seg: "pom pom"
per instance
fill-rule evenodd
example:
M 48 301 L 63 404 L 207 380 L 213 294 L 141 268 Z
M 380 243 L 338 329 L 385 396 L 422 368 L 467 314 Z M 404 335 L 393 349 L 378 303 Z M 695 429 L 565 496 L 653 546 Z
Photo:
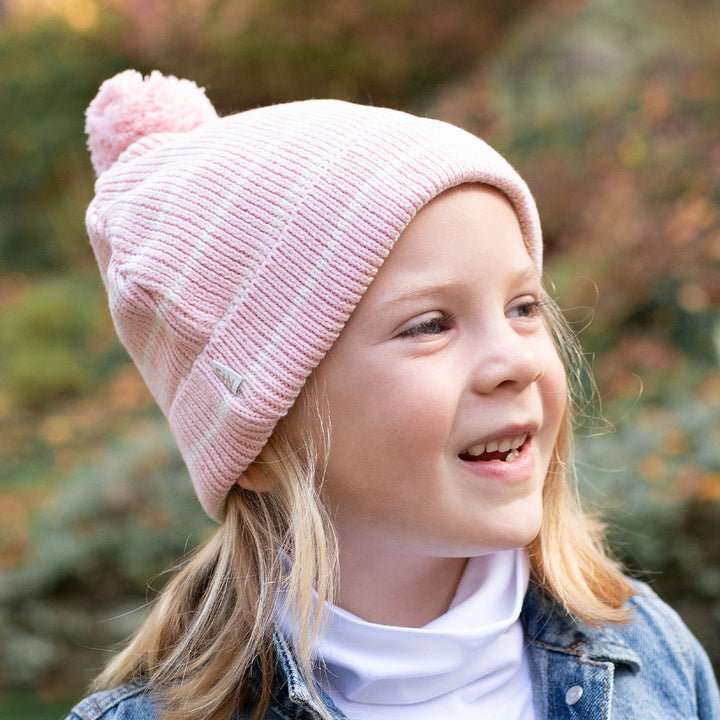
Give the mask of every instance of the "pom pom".
M 127 70 L 104 82 L 86 112 L 86 131 L 93 166 L 98 176 L 112 166 L 122 152 L 140 138 L 157 132 L 187 132 L 205 122 L 217 119 L 217 113 L 201 88 L 191 81 L 161 74 L 156 70 L 145 78 L 137 71 Z

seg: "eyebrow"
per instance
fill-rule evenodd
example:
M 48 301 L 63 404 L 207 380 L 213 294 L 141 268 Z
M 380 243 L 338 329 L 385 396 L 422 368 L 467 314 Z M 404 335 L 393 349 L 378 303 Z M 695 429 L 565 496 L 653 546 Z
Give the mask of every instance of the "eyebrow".
M 438 295 L 444 294 L 452 290 L 457 287 L 457 282 L 453 280 L 447 280 L 429 284 L 421 284 L 415 287 L 411 286 L 384 302 L 383 306 L 409 303 Z M 528 265 L 519 272 L 513 278 L 513 282 L 520 283 L 531 281 L 535 281 L 542 282 L 536 267 L 533 265 Z
M 433 296 L 446 293 L 457 285 L 457 283 L 449 280 L 428 285 L 420 285 L 403 290 L 402 292 L 392 297 L 382 305 L 390 305 L 407 303 Z

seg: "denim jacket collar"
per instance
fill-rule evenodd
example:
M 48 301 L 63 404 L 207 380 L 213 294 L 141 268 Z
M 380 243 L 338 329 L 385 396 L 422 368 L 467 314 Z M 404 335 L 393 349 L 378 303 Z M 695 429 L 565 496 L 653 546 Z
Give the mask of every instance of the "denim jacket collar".
M 625 665 L 633 672 L 639 671 L 643 665 L 637 653 L 627 643 L 618 626 L 608 625 L 593 627 L 567 613 L 556 601 L 544 594 L 536 584 L 531 583 L 527 592 L 521 617 L 527 638 L 536 643 L 549 646 L 589 660 Z
M 550 598 L 544 595 L 538 586 L 531 583 L 525 599 L 521 618 L 529 644 L 530 660 L 535 654 L 536 660 L 547 655 L 548 651 L 560 653 L 577 663 L 624 665 L 633 673 L 640 670 L 642 663 L 635 651 L 628 646 L 620 633 L 613 630 L 612 626 L 594 628 L 571 616 Z M 275 698 L 277 703 L 294 718 L 301 716 L 296 713 L 302 710 L 302 717 L 314 720 L 323 717 L 322 709 L 313 697 L 301 676 L 298 665 L 284 636 L 276 630 L 274 641 L 278 662 L 278 691 Z M 345 717 L 326 695 L 320 691 L 319 695 L 331 717 L 341 720 Z M 534 675 L 543 674 L 531 660 L 531 669 Z
M 280 631 L 276 629 L 273 639 L 277 660 L 277 681 L 275 696 L 276 703 L 287 712 L 292 719 L 299 718 L 311 720 L 328 716 L 338 720 L 345 720 L 345 716 L 334 704 L 326 694 L 318 689 L 318 694 L 325 707 L 325 711 L 316 701 L 302 677 L 298 665 L 285 637 Z

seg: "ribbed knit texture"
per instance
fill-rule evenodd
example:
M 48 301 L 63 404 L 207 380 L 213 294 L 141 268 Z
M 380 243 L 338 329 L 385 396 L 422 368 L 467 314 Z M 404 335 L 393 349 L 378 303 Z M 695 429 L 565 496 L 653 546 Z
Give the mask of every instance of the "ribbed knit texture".
M 150 134 L 132 143 L 106 171 L 100 166 L 95 197 L 87 212 L 88 231 L 108 293 L 110 307 L 119 335 L 166 416 L 189 469 L 198 496 L 208 514 L 219 520 L 227 492 L 263 447 L 280 417 L 287 413 L 313 369 L 326 354 L 402 230 L 422 206 L 445 189 L 467 182 L 483 182 L 499 188 L 513 202 L 530 255 L 540 270 L 542 261 L 541 233 L 534 202 L 524 182 L 502 157 L 479 139 L 451 125 L 395 111 L 330 100 L 312 100 L 257 109 L 202 123 L 190 131 L 176 132 L 159 122 Z M 243 378 L 237 395 L 230 391 L 212 367 L 215 360 Z M 91 146 L 107 144 L 101 124 L 92 117 L 93 104 L 87 112 Z M 143 115 L 136 101 L 130 112 Z

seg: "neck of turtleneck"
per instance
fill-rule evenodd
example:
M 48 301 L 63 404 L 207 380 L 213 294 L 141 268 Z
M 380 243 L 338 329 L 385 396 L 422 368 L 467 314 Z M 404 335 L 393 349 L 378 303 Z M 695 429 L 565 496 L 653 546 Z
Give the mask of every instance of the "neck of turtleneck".
M 316 668 L 316 680 L 351 720 L 373 718 L 413 720 L 426 718 L 451 717 L 456 720 L 497 715 L 501 711 L 506 720 L 534 718 L 529 673 L 523 651 L 524 640 L 519 618 L 529 579 L 529 566 L 523 550 L 509 550 L 469 559 L 449 611 L 421 628 L 380 625 L 368 622 L 336 606 L 327 605 L 323 635 L 318 647 L 319 661 Z M 280 622 L 287 632 L 290 623 Z

